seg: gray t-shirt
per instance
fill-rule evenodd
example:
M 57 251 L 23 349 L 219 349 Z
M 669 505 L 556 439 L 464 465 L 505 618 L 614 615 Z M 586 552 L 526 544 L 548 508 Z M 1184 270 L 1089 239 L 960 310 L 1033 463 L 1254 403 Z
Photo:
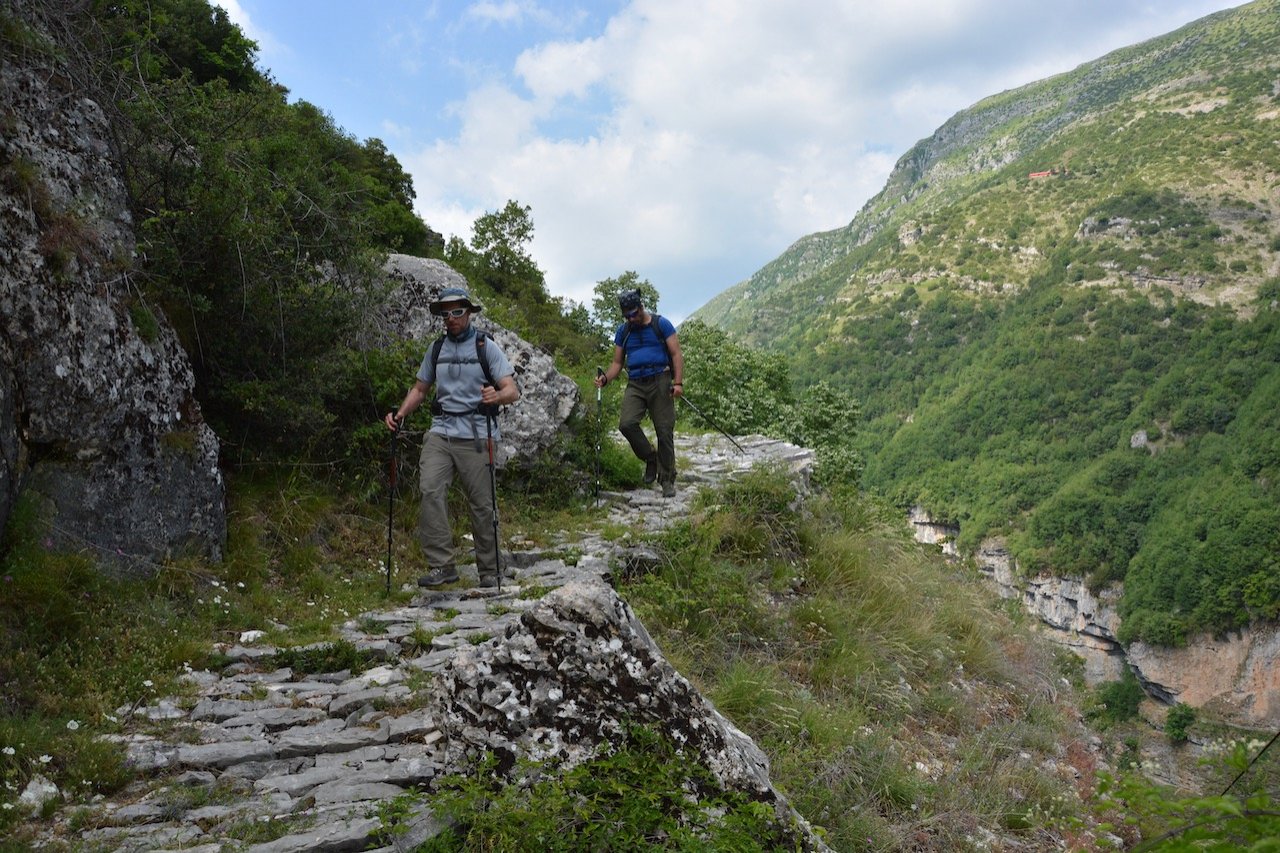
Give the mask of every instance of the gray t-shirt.
M 457 340 L 445 337 L 435 371 L 431 363 L 431 346 L 427 350 L 416 377 L 426 384 L 435 385 L 436 398 L 445 413 L 433 417 L 431 431 L 455 438 L 485 437 L 487 428 L 485 417 L 475 411 L 481 402 L 481 390 L 485 382 L 484 372 L 478 361 L 474 327 L 468 327 L 463 337 Z M 489 337 L 483 347 L 495 383 L 514 372 L 506 356 L 493 339 Z M 495 418 L 493 436 L 496 441 L 499 437 L 498 424 Z

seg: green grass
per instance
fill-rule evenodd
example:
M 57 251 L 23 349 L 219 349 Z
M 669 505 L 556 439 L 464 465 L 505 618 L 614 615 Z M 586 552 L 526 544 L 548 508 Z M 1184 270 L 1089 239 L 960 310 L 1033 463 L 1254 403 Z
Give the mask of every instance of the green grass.
M 659 538 L 668 559 L 656 573 L 627 583 L 622 590 L 662 648 L 717 706 L 770 754 L 774 782 L 808 818 L 824 826 L 835 849 L 973 849 L 978 827 L 1031 841 L 1040 829 L 1029 816 L 1081 809 L 1067 774 L 1045 773 L 1044 765 L 1072 735 L 1066 716 L 1038 680 L 1057 670 L 1056 657 L 983 594 L 975 574 L 945 563 L 908 540 L 900 522 L 880 522 L 885 513 L 856 499 L 813 501 L 807 513 L 791 512 L 781 501 L 787 483 L 777 474 L 758 472 L 702 501 L 689 520 Z

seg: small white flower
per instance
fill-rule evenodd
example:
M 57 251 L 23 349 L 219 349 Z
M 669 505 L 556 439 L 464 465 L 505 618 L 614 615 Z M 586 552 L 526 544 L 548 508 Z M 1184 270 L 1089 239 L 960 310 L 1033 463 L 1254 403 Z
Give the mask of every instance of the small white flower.
M 14 809 L 14 805 L 9 802 L 4 802 L 1 807 L 6 811 Z
M 52 755 L 44 754 L 39 757 L 40 764 L 49 764 L 52 760 Z
M 245 584 L 242 582 L 237 582 L 236 584 L 237 588 L 241 589 L 245 589 Z
M 5 746 L 2 751 L 6 755 L 15 755 L 15 749 L 11 746 Z
M 142 681 L 143 687 L 150 688 L 154 686 L 153 681 L 149 679 Z
M 77 730 L 80 726 L 79 722 L 73 719 L 68 721 L 66 725 L 67 729 L 73 731 Z

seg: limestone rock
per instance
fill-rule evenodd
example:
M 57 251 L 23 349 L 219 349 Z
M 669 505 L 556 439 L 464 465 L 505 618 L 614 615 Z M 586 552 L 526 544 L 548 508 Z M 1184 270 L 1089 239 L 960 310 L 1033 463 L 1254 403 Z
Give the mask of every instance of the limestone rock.
M 111 562 L 135 567 L 178 553 L 220 558 L 225 542 L 224 483 L 217 465 L 218 443 L 193 397 L 194 378 L 186 354 L 156 306 L 144 305 L 128 282 L 135 241 L 123 181 L 109 144 L 111 132 L 101 107 L 74 89 L 70 77 L 27 65 L 23 56 L 0 67 L 0 112 L 6 127 L 0 143 L 0 269 L 0 524 L 6 523 L 17 495 L 29 489 L 46 499 L 54 515 L 50 536 L 52 548 L 88 551 Z
M 510 461 L 518 464 L 534 460 L 551 445 L 577 405 L 580 395 L 576 383 L 556 370 L 552 357 L 493 321 L 483 312 L 472 319 L 475 326 L 492 334 L 513 366 L 516 381 L 521 390 L 521 399 L 501 415 L 501 440 L 496 451 L 501 464 Z M 385 309 L 365 338 L 369 344 L 382 345 L 398 339 L 410 338 L 421 343 L 424 356 L 431 343 L 444 331 L 442 321 L 429 313 L 428 306 L 445 287 L 467 287 L 466 279 L 442 261 L 393 253 L 384 268 L 394 287 L 388 297 Z M 407 388 L 413 377 L 405 379 Z

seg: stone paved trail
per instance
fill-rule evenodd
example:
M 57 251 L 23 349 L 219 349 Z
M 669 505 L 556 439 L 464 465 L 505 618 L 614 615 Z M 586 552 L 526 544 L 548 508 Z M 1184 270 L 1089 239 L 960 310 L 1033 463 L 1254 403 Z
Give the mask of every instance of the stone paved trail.
M 163 700 L 137 710 L 124 740 L 132 763 L 155 777 L 95 806 L 95 817 L 80 824 L 95 827 L 75 834 L 87 850 L 286 853 L 305 851 L 408 850 L 440 830 L 427 813 L 395 841 L 378 834 L 377 805 L 449 768 L 448 736 L 428 709 L 416 706 L 417 692 L 490 638 L 503 638 L 548 592 L 591 576 L 595 585 L 631 560 L 645 560 L 643 544 L 609 541 L 598 530 L 548 552 L 514 552 L 515 576 L 504 581 L 502 591 L 474 588 L 474 569 L 467 569 L 457 590 L 418 592 L 409 605 L 364 614 L 342 625 L 341 635 L 381 662 L 358 675 L 342 672 L 307 676 L 303 681 L 272 662 L 277 649 L 252 643 L 252 634 L 224 652 L 235 662 L 218 672 L 192 672 L 198 700 Z M 763 461 L 787 465 L 803 489 L 814 461 L 810 451 L 762 437 L 741 437 L 745 455 L 721 436 L 678 436 L 679 493 L 670 500 L 651 489 L 606 494 L 609 524 L 639 531 L 655 531 L 687 515 L 698 485 L 715 483 Z M 289 818 L 290 833 L 263 844 L 240 841 L 252 826 Z M 562 559 L 570 549 L 579 556 L 571 566 Z M 69 837 L 63 814 L 60 836 Z

